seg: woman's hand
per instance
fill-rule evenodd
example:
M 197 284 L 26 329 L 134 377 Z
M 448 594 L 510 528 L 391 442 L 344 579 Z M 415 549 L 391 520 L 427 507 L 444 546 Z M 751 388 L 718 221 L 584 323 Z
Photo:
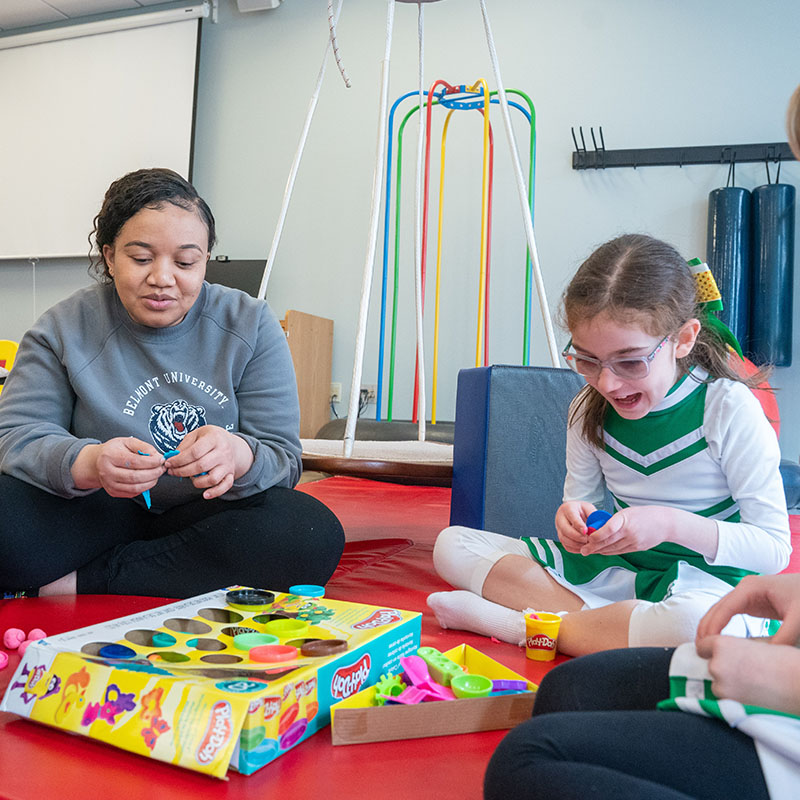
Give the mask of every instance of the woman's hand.
M 180 445 L 180 453 L 169 458 L 166 463 L 168 474 L 179 477 L 191 478 L 194 487 L 205 489 L 202 497 L 209 499 L 219 497 L 229 490 L 236 479 L 245 474 L 251 467 L 254 459 L 253 452 L 245 440 L 217 426 L 205 425 L 192 431 L 185 436 Z
M 117 437 L 100 444 L 88 445 L 81 450 L 73 463 L 71 471 L 76 488 L 80 489 L 103 488 L 110 496 L 128 498 L 134 497 L 153 487 L 166 469 L 162 456 L 155 452 L 152 445 L 133 437 Z
M 755 616 L 782 620 L 782 625 L 775 635 L 768 640 L 775 644 L 796 645 L 800 639 L 800 574 L 783 574 L 779 575 L 745 576 L 735 588 L 710 608 L 698 625 L 697 642 L 720 633 L 735 614 L 744 613 Z
M 595 509 L 594 505 L 585 501 L 569 501 L 561 504 L 556 514 L 555 524 L 559 540 L 567 551 L 573 553 L 579 553 L 587 540 L 587 532 L 586 519 Z
M 712 690 L 719 699 L 732 699 L 744 704 L 754 705 L 794 714 L 800 714 L 800 650 L 792 646 L 772 644 L 770 639 L 747 639 L 729 636 L 715 635 L 697 641 L 697 651 L 699 655 L 709 660 L 708 667 L 712 677 Z

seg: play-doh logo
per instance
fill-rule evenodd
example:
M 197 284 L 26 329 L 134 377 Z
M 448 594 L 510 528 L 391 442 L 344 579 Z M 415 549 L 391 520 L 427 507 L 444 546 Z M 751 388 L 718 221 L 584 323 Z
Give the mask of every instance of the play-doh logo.
M 295 694 L 298 699 L 312 694 L 316 688 L 316 678 L 312 678 L 306 681 L 298 681 L 295 685 Z
M 371 665 L 370 655 L 367 653 L 358 661 L 349 666 L 338 669 L 333 675 L 331 683 L 331 694 L 333 698 L 344 699 L 359 691 L 365 683 L 368 677 Z
M 264 699 L 264 720 L 267 721 L 275 717 L 279 713 L 282 703 L 282 698 L 275 696 L 269 696 Z
M 551 638 L 544 634 L 536 634 L 538 635 L 528 637 L 526 641 L 526 647 L 530 649 L 549 650 L 554 650 L 556 647 L 556 640 Z
M 354 624 L 352 628 L 358 630 L 367 630 L 376 628 L 394 623 L 400 621 L 402 618 L 398 611 L 391 609 L 378 609 L 363 621 Z
M 46 668 L 42 665 L 37 665 L 31 671 L 27 683 L 26 690 L 30 691 L 33 695 L 37 693 L 36 688 L 37 686 L 46 674 Z
M 233 732 L 231 704 L 226 701 L 219 701 L 212 707 L 208 725 L 197 751 L 196 760 L 203 766 L 210 764 L 229 742 Z

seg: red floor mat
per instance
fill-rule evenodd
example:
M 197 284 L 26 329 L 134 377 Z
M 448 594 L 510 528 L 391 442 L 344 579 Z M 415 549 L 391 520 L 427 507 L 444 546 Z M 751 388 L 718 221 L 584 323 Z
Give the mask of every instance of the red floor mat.
M 249 778 L 233 773 L 222 782 L 25 721 L 7 713 L 0 713 L 0 798 L 12 800 L 83 799 L 88 793 L 117 800 L 138 800 L 157 792 L 175 800 L 194 798 L 281 798 L 297 800 L 318 796 L 335 799 L 395 800 L 408 798 L 479 799 L 485 765 L 504 731 L 332 748 L 329 730 L 322 731 Z M 538 683 L 546 668 L 525 659 L 523 649 L 462 632 L 442 630 L 424 603 L 428 593 L 448 588 L 433 572 L 430 553 L 437 533 L 449 523 L 449 488 L 419 487 L 337 477 L 299 487 L 329 505 L 344 524 L 348 542 L 341 562 L 327 588 L 331 598 L 406 608 L 423 612 L 423 642 L 443 650 L 465 641 Z M 164 598 L 84 596 L 7 601 L 0 606 L 0 632 L 11 626 L 29 629 L 40 626 L 52 635 L 164 604 Z M 18 660 L 13 654 L 9 667 L 0 672 L 0 692 L 4 691 Z M 793 538 L 800 544 L 800 517 L 792 517 Z M 800 552 L 793 556 L 790 571 L 800 571 Z
M 346 477 L 333 477 L 322 481 L 303 484 L 298 488 L 324 502 L 337 516 L 344 526 L 348 542 L 366 539 L 409 538 L 418 543 L 433 543 L 439 531 L 449 524 L 450 502 L 450 488 L 404 485 Z

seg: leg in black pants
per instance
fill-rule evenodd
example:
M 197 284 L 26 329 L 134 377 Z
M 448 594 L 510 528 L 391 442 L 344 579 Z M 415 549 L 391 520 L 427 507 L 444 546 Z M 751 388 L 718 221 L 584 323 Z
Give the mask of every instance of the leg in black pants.
M 4 498 L 0 523 L 0 587 L 7 589 L 38 587 L 77 569 L 79 593 L 104 593 L 188 597 L 237 583 L 282 591 L 295 583 L 326 583 L 338 563 L 344 544 L 344 533 L 336 517 L 319 501 L 301 492 L 275 487 L 252 497 L 233 501 L 200 499 L 158 515 L 147 512 L 131 500 L 110 498 L 103 490 L 72 500 L 56 497 L 8 476 L 0 476 L 0 497 Z
M 769 800 L 753 741 L 720 721 L 684 713 L 655 710 L 655 703 L 669 696 L 668 671 L 672 649 L 644 648 L 604 652 L 567 662 L 544 676 L 536 701 L 533 718 L 511 731 L 498 747 L 487 768 L 484 787 L 486 800 L 552 797 L 565 800 L 612 797 L 616 800 L 684 800 L 688 798 Z

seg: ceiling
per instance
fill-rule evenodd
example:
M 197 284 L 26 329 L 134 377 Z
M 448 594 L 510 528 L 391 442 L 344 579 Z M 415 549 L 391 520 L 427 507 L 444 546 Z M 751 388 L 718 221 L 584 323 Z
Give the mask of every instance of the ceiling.
M 87 16 L 112 12 L 136 10 L 164 4 L 165 0 L 0 0 L 0 32 L 4 32 L 34 26 L 65 22 Z

